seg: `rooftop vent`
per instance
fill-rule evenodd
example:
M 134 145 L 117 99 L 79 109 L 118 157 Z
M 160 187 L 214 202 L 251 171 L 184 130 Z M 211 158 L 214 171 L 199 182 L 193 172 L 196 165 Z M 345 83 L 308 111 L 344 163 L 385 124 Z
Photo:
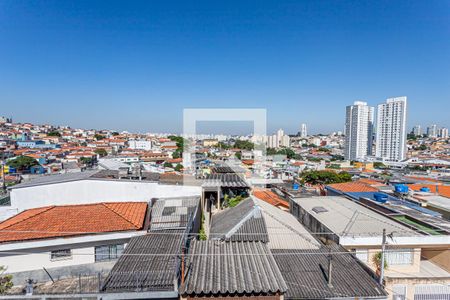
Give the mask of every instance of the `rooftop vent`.
M 325 208 L 321 206 L 315 206 L 317 207 L 313 207 L 312 210 L 313 211 L 318 214 L 321 213 L 327 212 L 329 211 Z

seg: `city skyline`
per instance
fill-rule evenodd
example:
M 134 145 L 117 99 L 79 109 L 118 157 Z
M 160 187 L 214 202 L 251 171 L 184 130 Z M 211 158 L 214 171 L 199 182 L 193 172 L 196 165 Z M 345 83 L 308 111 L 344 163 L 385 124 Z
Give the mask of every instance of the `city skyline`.
M 372 106 L 389 97 L 408 96 L 409 108 L 408 132 L 415 124 L 438 124 L 449 127 L 447 114 L 450 92 L 448 83 L 450 46 L 448 34 L 448 2 L 406 2 L 384 3 L 342 2 L 338 4 L 329 2 L 258 2 L 258 8 L 249 1 L 235 4 L 199 2 L 195 4 L 177 3 L 136 2 L 132 5 L 114 2 L 84 4 L 80 2 L 38 2 L 28 5 L 14 1 L 2 1 L 0 5 L 0 64 L 2 113 L 22 122 L 46 123 L 92 128 L 111 128 L 130 131 L 181 132 L 183 108 L 264 108 L 268 110 L 268 132 L 282 128 L 289 133 L 296 133 L 301 122 L 307 123 L 311 133 L 324 133 L 343 130 L 344 122 L 341 116 L 348 104 L 360 99 Z

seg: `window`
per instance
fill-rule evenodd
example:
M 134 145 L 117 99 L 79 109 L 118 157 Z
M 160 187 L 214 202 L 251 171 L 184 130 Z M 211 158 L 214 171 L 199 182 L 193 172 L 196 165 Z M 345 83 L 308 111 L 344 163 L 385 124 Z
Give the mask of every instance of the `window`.
M 99 246 L 95 247 L 95 261 L 107 261 L 119 258 L 123 252 L 124 248 L 124 244 L 120 244 L 116 245 L 109 245 Z
M 72 258 L 72 254 L 71 249 L 60 249 L 62 250 L 57 250 L 51 251 L 50 256 L 50 258 L 52 261 L 59 260 L 71 259 Z
M 387 250 L 386 253 L 386 261 L 388 265 L 409 265 L 413 264 L 414 249 L 397 249 L 395 250 Z

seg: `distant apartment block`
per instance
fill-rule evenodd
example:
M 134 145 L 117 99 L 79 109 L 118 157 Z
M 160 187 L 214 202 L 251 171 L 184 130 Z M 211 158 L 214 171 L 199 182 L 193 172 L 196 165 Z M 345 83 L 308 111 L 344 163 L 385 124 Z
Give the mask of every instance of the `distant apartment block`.
M 302 123 L 301 125 L 300 132 L 300 137 L 304 138 L 307 137 L 307 127 L 306 123 Z
M 359 101 L 355 101 L 353 105 L 347 106 L 346 110 L 345 145 L 345 158 L 348 160 L 361 160 L 372 154 L 372 149 L 374 109 L 373 107 L 368 106 L 366 102 Z
M 378 105 L 377 114 L 376 147 L 376 156 L 387 160 L 398 161 L 404 160 L 406 156 L 406 133 L 407 111 L 407 97 L 388 98 L 385 103 Z
M 143 150 L 148 151 L 152 150 L 152 141 L 144 140 L 130 140 L 128 141 L 129 147 L 130 149 L 137 150 Z

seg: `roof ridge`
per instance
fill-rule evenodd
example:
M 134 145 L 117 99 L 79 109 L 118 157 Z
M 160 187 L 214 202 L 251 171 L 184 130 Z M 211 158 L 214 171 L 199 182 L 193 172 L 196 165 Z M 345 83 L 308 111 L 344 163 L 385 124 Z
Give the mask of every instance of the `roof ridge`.
M 128 219 L 122 214 L 120 213 L 116 210 L 109 206 L 112 204 L 122 204 L 129 203 L 127 204 L 136 203 L 146 203 L 144 202 L 102 202 L 101 204 L 120 217 L 137 229 L 141 228 L 140 227 Z
M 26 210 L 22 211 L 22 212 L 7 219 L 1 222 L 0 225 L 0 230 L 3 230 L 17 224 L 35 217 L 56 207 L 57 206 L 53 205 L 51 206 L 43 207 Z M 39 211 L 27 217 L 16 221 L 4 227 L 3 228 L 2 223 L 7 222 L 7 221 L 19 216 L 24 213 L 31 210 L 39 210 Z

